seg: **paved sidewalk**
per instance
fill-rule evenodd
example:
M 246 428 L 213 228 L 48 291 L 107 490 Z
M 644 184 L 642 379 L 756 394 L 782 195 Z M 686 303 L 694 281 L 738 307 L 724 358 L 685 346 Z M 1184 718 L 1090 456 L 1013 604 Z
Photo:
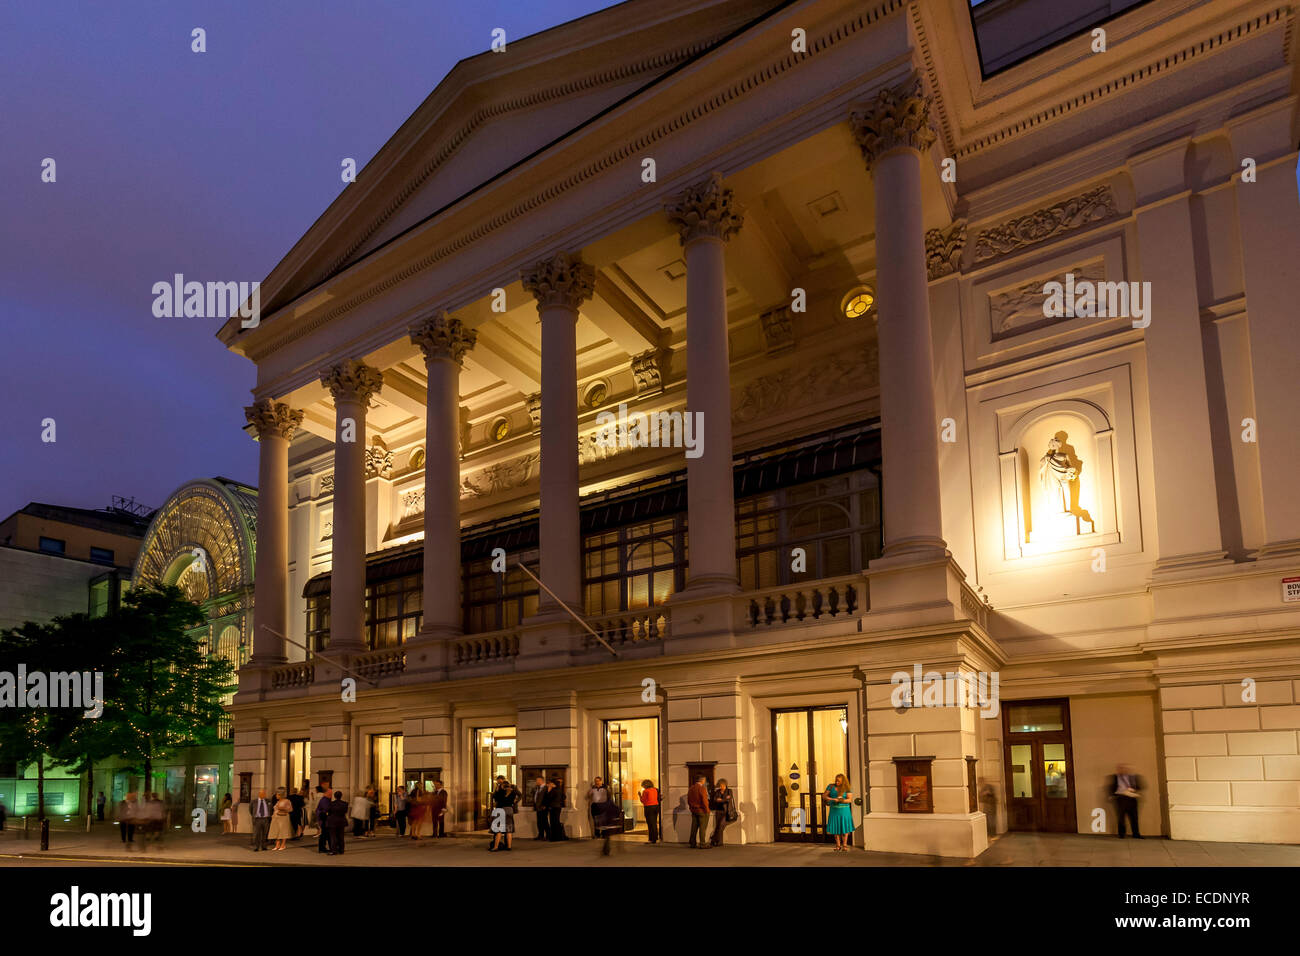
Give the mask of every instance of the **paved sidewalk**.
M 50 850 L 42 854 L 35 831 L 28 840 L 12 828 L 0 833 L 0 866 L 30 866 L 44 863 L 284 866 L 636 866 L 640 865 L 693 866 L 1019 866 L 1106 867 L 1145 866 L 1300 867 L 1300 846 L 1195 842 L 1150 838 L 1142 841 L 1105 836 L 1065 834 L 1004 834 L 983 854 L 973 861 L 919 855 L 855 851 L 837 854 L 828 845 L 754 844 L 693 852 L 682 844 L 648 845 L 638 835 L 615 838 L 612 856 L 602 857 L 598 840 L 571 840 L 553 845 L 519 838 L 510 853 L 488 854 L 486 833 L 461 833 L 440 841 L 399 839 L 389 830 L 372 839 L 347 838 L 343 857 L 318 855 L 315 838 L 304 838 L 283 851 L 252 852 L 249 834 L 194 833 L 188 830 L 171 830 L 162 844 L 125 849 L 114 825 L 100 823 L 94 831 L 51 830 Z

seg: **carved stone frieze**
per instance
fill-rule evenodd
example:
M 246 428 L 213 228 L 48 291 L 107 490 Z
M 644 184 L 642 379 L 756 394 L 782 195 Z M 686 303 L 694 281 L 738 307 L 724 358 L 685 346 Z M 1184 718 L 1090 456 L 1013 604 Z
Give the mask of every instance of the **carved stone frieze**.
M 540 453 L 531 453 L 520 457 L 488 466 L 464 477 L 461 484 L 461 497 L 477 498 L 484 497 L 519 487 L 527 483 L 536 473 L 540 458 Z
M 1109 185 L 1103 185 L 1027 215 L 1015 218 L 979 233 L 974 244 L 974 262 L 979 263 L 1014 252 L 1090 225 L 1117 217 L 1119 213 L 1113 191 Z
M 1030 328 L 1067 320 L 1062 318 L 1051 319 L 1045 318 L 1043 305 L 1046 297 L 1043 290 L 1046 279 L 1040 277 L 1023 283 L 1013 288 L 989 296 L 989 308 L 992 338 L 996 340 L 1025 331 Z M 1100 260 L 1089 263 L 1076 265 L 1066 271 L 1074 274 L 1076 282 L 1087 280 L 1095 282 L 1105 281 L 1105 266 Z
M 424 513 L 425 507 L 425 488 L 404 492 L 401 497 L 402 507 L 402 520 Z
M 742 227 L 744 208 L 735 200 L 733 190 L 724 185 L 721 173 L 714 172 L 705 179 L 688 187 L 677 200 L 666 204 L 665 211 L 673 225 L 678 227 L 682 244 L 686 245 L 694 239 L 705 237 L 726 241 Z
M 378 445 L 373 445 L 365 449 L 365 476 L 368 478 L 376 476 L 386 478 L 391 476 L 394 459 L 392 452 Z
M 632 357 L 630 364 L 635 381 L 636 395 L 650 394 L 662 389 L 668 368 L 671 351 L 667 349 L 652 349 Z
M 925 95 L 920 75 L 914 74 L 906 80 L 894 87 L 880 90 L 872 103 L 864 109 L 854 111 L 850 117 L 853 134 L 862 153 L 868 170 L 883 156 L 894 149 L 904 147 L 926 152 L 938 137 L 929 124 L 930 99 Z
M 527 396 L 527 409 L 531 424 L 534 429 L 539 428 L 541 423 L 541 393 L 535 393 Z
M 792 348 L 795 343 L 793 328 L 793 314 L 789 306 L 785 305 L 760 314 L 760 321 L 767 354 L 775 354 Z
M 928 279 L 933 280 L 959 271 L 966 240 L 966 219 L 957 219 L 947 229 L 931 229 L 926 232 L 925 239 Z
M 823 401 L 829 397 L 861 391 L 878 383 L 878 371 L 874 339 L 869 346 L 834 355 L 828 360 L 805 365 L 793 365 L 758 377 L 733 394 L 733 422 L 739 424 L 748 423 L 768 414 L 776 414 Z

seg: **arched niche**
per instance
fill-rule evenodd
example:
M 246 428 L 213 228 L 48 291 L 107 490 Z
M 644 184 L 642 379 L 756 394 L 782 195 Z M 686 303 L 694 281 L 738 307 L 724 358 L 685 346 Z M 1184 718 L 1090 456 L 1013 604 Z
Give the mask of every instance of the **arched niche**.
M 1117 527 L 1114 428 L 1104 409 L 1082 399 L 1063 399 L 1030 408 L 1012 422 L 1001 435 L 999 449 L 1006 558 L 1013 558 L 1095 546 L 1118 541 Z

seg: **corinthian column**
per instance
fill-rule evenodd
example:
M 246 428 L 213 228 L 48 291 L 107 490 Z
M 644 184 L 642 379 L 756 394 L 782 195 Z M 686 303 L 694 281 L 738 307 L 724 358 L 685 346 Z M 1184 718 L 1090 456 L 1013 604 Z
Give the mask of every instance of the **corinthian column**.
M 450 636 L 462 631 L 459 498 L 459 376 L 465 354 L 474 346 L 477 334 L 440 309 L 410 332 L 411 341 L 420 347 L 426 359 L 427 380 L 424 512 L 423 619 L 420 637 Z
M 737 588 L 728 331 L 724 254 L 726 241 L 742 226 L 742 210 L 717 172 L 688 188 L 679 199 L 664 208 L 679 230 L 687 267 L 687 412 L 699 414 L 702 426 L 695 437 L 703 454 L 687 460 L 688 492 L 689 588 L 728 591 Z
M 336 411 L 336 434 L 334 450 L 334 495 L 330 611 L 330 647 L 337 650 L 359 651 L 364 649 L 365 537 L 365 416 L 370 397 L 382 387 L 382 377 L 379 371 L 356 360 L 345 360 L 322 374 L 321 381 L 333 395 Z
M 521 275 L 524 288 L 535 296 L 541 324 L 542 354 L 540 497 L 540 549 L 541 579 L 566 603 L 582 613 L 581 592 L 578 461 L 576 453 L 577 419 L 576 322 L 580 305 L 594 293 L 595 270 L 582 260 L 580 253 L 560 253 L 541 261 Z M 541 606 L 551 603 L 543 591 Z
M 873 180 L 876 226 L 878 336 L 881 401 L 884 512 L 886 516 L 884 557 L 914 554 L 942 555 L 947 548 L 942 535 L 937 431 L 925 240 L 922 225 L 921 157 L 937 138 L 929 126 L 929 100 L 923 93 L 920 79 L 915 75 L 895 88 L 882 90 L 869 108 L 851 115 L 853 131 Z
M 255 578 L 253 655 L 249 663 L 255 666 L 280 663 L 286 661 L 286 647 L 288 595 L 288 447 L 294 433 L 303 420 L 304 413 L 268 399 L 264 399 L 244 409 L 247 421 L 254 427 L 259 445 L 259 468 L 256 555 L 257 571 Z

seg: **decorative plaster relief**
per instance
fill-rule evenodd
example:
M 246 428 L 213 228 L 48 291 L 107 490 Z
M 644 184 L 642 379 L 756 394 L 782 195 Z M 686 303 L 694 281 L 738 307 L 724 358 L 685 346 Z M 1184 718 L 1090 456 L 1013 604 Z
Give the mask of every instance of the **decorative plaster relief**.
M 991 339 L 995 341 L 1049 325 L 1078 320 L 1067 317 L 1048 318 L 1044 313 L 1044 301 L 1046 297 L 1043 290 L 1045 283 L 1054 279 L 1059 281 L 1066 271 L 1074 274 L 1076 283 L 1085 280 L 1097 282 L 1106 280 L 1104 260 L 1098 259 L 1073 266 L 1063 272 L 1046 274 L 1007 290 L 988 295 L 991 327 Z
M 1103 185 L 1027 215 L 1011 219 L 998 226 L 979 232 L 974 245 L 974 262 L 978 264 L 1116 217 L 1120 214 L 1110 185 Z

